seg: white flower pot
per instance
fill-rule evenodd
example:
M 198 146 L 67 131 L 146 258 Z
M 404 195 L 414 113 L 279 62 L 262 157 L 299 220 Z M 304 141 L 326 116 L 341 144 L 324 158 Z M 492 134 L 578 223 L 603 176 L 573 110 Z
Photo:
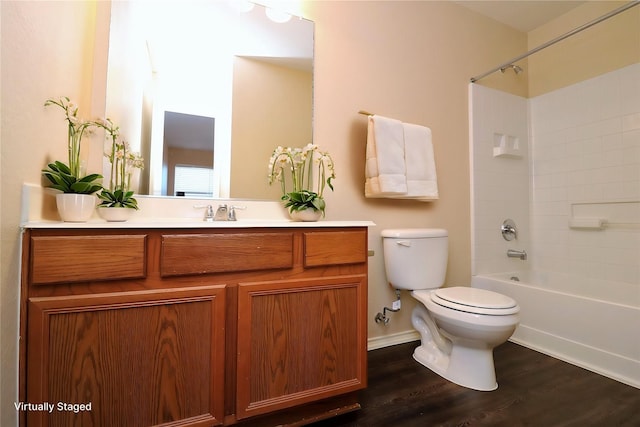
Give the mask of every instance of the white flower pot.
M 56 195 L 56 201 L 57 209 L 62 221 L 69 222 L 85 222 L 90 219 L 94 211 L 98 201 L 97 197 L 93 194 L 60 193 Z
M 99 216 L 109 222 L 123 222 L 128 220 L 135 210 L 135 209 L 124 207 L 97 207 Z
M 322 211 L 313 209 L 312 208 L 308 208 L 302 210 L 290 212 L 290 217 L 295 221 L 309 222 L 318 221 L 322 215 Z

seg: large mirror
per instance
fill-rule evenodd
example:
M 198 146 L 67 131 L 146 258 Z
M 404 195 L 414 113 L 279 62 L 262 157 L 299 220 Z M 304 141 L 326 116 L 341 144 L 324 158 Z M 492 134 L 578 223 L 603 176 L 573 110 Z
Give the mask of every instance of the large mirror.
M 303 146 L 312 141 L 313 69 L 313 22 L 289 15 L 276 16 L 267 7 L 239 1 L 156 1 L 112 1 L 108 64 L 106 114 L 121 127 L 121 135 L 144 159 L 145 166 L 137 181 L 136 193 L 163 196 L 184 196 L 224 198 L 277 199 L 281 196 L 279 186 L 269 187 L 267 179 L 269 157 L 276 146 Z

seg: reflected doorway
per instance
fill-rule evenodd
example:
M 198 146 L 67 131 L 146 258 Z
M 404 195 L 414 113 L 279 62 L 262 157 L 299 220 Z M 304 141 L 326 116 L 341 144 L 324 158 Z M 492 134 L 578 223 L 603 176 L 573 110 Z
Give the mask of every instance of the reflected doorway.
M 165 111 L 164 114 L 162 195 L 177 196 L 206 197 L 213 197 L 213 175 L 215 118 L 169 111 Z

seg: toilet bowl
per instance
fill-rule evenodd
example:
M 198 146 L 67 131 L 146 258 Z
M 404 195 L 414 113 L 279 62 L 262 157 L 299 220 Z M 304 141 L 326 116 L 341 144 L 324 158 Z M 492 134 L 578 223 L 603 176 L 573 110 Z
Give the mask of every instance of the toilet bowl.
M 485 306 L 476 307 L 469 305 L 463 306 L 464 311 L 441 304 L 442 299 L 437 296 L 436 291 L 414 291 L 411 295 L 424 305 L 418 305 L 412 314 L 412 324 L 421 336 L 421 344 L 414 352 L 414 359 L 443 377 L 455 383 L 475 390 L 488 391 L 494 390 L 498 387 L 496 379 L 493 356 L 493 348 L 505 342 L 513 333 L 519 321 L 519 307 L 513 300 L 488 290 L 484 296 L 487 300 L 507 298 L 512 302 L 506 302 L 504 308 L 493 308 Z M 463 293 L 485 290 L 464 287 L 440 288 Z M 442 336 L 444 341 L 449 339 L 450 345 L 438 345 L 438 341 L 433 338 L 433 331 Z M 434 342 L 436 347 L 427 343 Z M 462 305 L 457 302 L 451 305 Z
M 519 305 L 510 297 L 491 291 L 467 287 L 442 287 L 446 270 L 448 243 L 448 231 L 441 229 L 396 229 L 382 231 L 385 268 L 389 282 L 394 288 L 411 290 L 411 294 L 418 302 L 411 316 L 414 328 L 421 334 L 421 345 L 414 350 L 414 359 L 447 380 L 468 388 L 484 391 L 496 390 L 497 386 L 493 356 L 493 348 L 505 342 L 513 333 L 519 322 Z

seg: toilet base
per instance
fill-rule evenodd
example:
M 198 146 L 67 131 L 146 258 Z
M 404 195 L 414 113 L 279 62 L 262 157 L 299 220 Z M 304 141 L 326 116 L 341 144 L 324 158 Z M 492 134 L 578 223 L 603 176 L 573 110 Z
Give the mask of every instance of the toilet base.
M 435 373 L 448 380 L 461 386 L 480 391 L 494 391 L 498 386 L 496 380 L 492 349 L 467 347 L 456 345 L 452 347 L 450 356 L 445 354 L 436 348 L 435 344 L 431 341 L 421 345 L 414 350 L 413 357 L 416 361 L 428 368 Z

